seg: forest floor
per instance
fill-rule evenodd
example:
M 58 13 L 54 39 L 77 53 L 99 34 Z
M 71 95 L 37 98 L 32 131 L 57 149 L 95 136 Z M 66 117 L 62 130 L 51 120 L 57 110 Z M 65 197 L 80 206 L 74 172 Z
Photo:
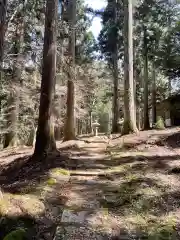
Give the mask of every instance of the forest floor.
M 33 150 L 26 147 L 5 150 L 0 152 L 0 182 L 3 194 L 0 200 L 0 240 L 11 231 L 16 229 L 19 236 L 26 235 L 24 239 L 53 240 L 81 240 L 122 239 L 166 240 L 180 239 L 180 128 L 171 128 L 159 131 L 153 130 L 141 132 L 137 135 L 128 135 L 123 137 L 112 135 L 110 139 L 106 136 L 92 137 L 82 137 L 81 140 L 62 143 L 57 143 L 59 152 L 41 161 L 35 161 L 30 157 Z

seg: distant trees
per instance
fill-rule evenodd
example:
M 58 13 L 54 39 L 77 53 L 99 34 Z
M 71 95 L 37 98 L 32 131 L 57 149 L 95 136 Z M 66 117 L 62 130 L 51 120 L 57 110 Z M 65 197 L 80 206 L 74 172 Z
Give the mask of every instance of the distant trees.
M 55 137 L 58 141 L 61 137 L 66 141 L 77 138 L 75 134 L 92 133 L 92 122 L 97 118 L 101 124 L 100 131 L 110 131 L 116 133 L 120 131 L 119 125 L 120 119 L 124 115 L 123 135 L 132 132 L 137 132 L 136 121 L 139 129 L 149 129 L 151 121 L 155 126 L 157 119 L 157 102 L 166 98 L 168 94 L 173 93 L 175 83 L 180 75 L 179 67 L 180 63 L 179 5 L 171 1 L 150 0 L 136 1 L 108 0 L 105 9 L 94 11 L 86 6 L 83 0 L 57 2 L 46 0 L 46 13 L 44 13 L 45 1 L 10 1 L 8 5 L 8 12 L 6 18 L 7 6 L 7 0 L 2 0 L 0 6 L 0 62 L 1 81 L 0 102 L 1 106 L 0 123 L 0 146 L 8 147 L 23 144 L 32 145 L 36 127 L 37 131 L 35 150 L 35 155 L 47 154 L 56 149 Z M 89 28 L 93 18 L 90 14 L 97 14 L 102 17 L 102 29 L 97 42 Z M 59 9 L 58 13 L 55 9 Z
M 135 46 L 131 52 L 130 56 L 130 60 L 134 62 L 135 71 L 133 75 L 131 73 L 132 69 L 131 65 L 127 64 L 128 60 L 127 56 L 128 50 L 122 48 L 127 48 L 129 36 L 127 33 L 127 26 L 126 7 L 122 12 L 122 0 L 116 1 L 116 13 L 117 18 L 115 23 L 113 13 L 113 0 L 109 0 L 107 6 L 102 14 L 103 27 L 99 37 L 100 50 L 110 66 L 112 66 L 113 60 L 112 56 L 113 47 L 118 46 L 117 51 L 118 60 L 122 59 L 122 66 L 119 64 L 118 72 L 121 73 L 123 64 L 124 65 L 124 77 L 127 81 L 127 76 L 133 76 L 134 87 L 136 86 L 136 92 L 134 91 L 133 95 L 126 92 L 130 89 L 126 80 L 124 86 L 124 129 L 127 129 L 124 133 L 134 130 L 127 126 L 127 118 L 129 109 L 127 106 L 134 105 L 133 110 L 135 114 L 136 110 L 136 102 L 129 99 L 135 99 L 138 101 L 137 108 L 139 116 L 142 119 L 143 125 L 138 127 L 145 129 L 150 129 L 150 109 L 152 109 L 153 115 L 152 123 L 156 123 L 156 104 L 159 88 L 156 83 L 159 76 L 156 72 L 160 72 L 169 78 L 169 84 L 172 80 L 171 79 L 177 75 L 179 71 L 176 67 L 179 61 L 177 48 L 178 38 L 177 30 L 178 28 L 178 3 L 167 1 L 155 1 L 153 0 L 133 1 L 133 14 L 135 22 L 133 23 L 134 31 L 132 37 Z M 113 96 L 118 99 L 119 96 L 114 91 Z M 113 30 L 113 29 L 117 29 L 117 36 Z M 128 4 L 128 1 L 124 1 L 124 5 Z M 114 43 L 110 36 L 114 36 Z M 126 28 L 126 31 L 124 31 L 123 23 Z M 150 92 L 152 92 L 152 97 L 150 97 Z M 114 44 L 116 40 L 117 45 Z M 134 61 L 132 57 L 134 54 Z M 117 114 L 113 116 L 118 116 L 118 112 Z M 133 121 L 135 123 L 135 116 Z M 136 126 L 133 127 L 137 130 Z M 113 115 L 115 112 L 113 109 Z M 120 100 L 118 100 L 118 105 Z
M 112 132 L 119 132 L 119 115 L 120 117 L 119 108 L 120 104 L 119 95 L 119 91 L 120 87 L 119 82 L 119 74 L 118 61 L 124 57 L 124 105 L 124 111 L 125 115 L 124 128 L 123 133 L 128 133 L 131 131 L 137 131 L 136 125 L 134 95 L 133 64 L 133 52 L 132 19 L 132 12 L 130 13 L 131 15 L 127 15 L 129 10 L 133 11 L 132 10 L 132 3 L 124 2 L 124 11 L 122 11 L 123 7 L 123 2 L 120 0 L 119 1 L 113 0 L 109 0 L 106 9 L 102 15 L 103 23 L 103 28 L 101 32 L 99 37 L 100 47 L 102 53 L 105 57 L 109 65 L 112 70 L 113 82 L 114 86 L 113 91 L 113 109 Z
M 1 108 L 0 122 L 1 142 L 5 148 L 19 144 L 25 144 L 32 145 L 35 131 L 37 127 L 41 73 L 44 68 L 41 64 L 41 60 L 44 36 L 44 2 L 31 0 L 30 3 L 26 1 L 19 5 L 14 1 L 9 3 L 7 33 L 5 39 L 6 44 L 4 64 L 3 71 L 5 73 L 1 86 L 2 88 L 0 92 Z M 53 117 L 52 122 L 55 128 L 55 136 L 63 137 L 63 131 L 64 125 L 67 130 L 65 135 L 69 134 L 70 127 L 65 124 L 66 120 L 71 123 L 75 138 L 75 132 L 78 126 L 83 125 L 83 132 L 88 128 L 89 106 L 87 102 L 88 97 L 86 95 L 92 92 L 94 87 L 94 83 L 92 83 L 96 77 L 97 72 L 102 73 L 98 70 L 90 69 L 95 57 L 93 51 L 94 51 L 96 42 L 93 35 L 89 30 L 91 19 L 86 16 L 86 6 L 82 0 L 77 1 L 78 7 L 76 13 L 76 39 L 74 29 L 71 25 L 69 18 L 70 5 L 67 6 L 67 2 L 63 0 L 63 9 L 59 13 L 59 19 L 57 27 L 57 52 L 58 56 L 57 60 L 57 78 L 56 93 L 53 98 L 53 107 L 52 105 Z M 78 90 L 72 95 L 72 87 L 67 101 L 76 99 L 73 105 L 68 103 L 68 115 L 70 110 L 72 114 L 66 118 L 67 80 L 71 86 Z M 79 77 L 76 79 L 74 74 L 76 69 Z M 64 140 L 68 140 L 69 136 L 64 138 Z M 88 79 L 91 78 L 91 84 Z M 77 121 L 74 121 L 76 117 Z
M 112 132 L 115 133 L 119 132 L 119 122 L 118 124 L 120 114 L 119 113 L 120 104 L 119 103 L 119 84 L 120 80 L 119 75 L 119 68 L 118 63 L 120 58 L 122 58 L 123 47 L 122 28 L 123 21 L 122 8 L 123 5 L 121 0 L 117 1 L 118 0 L 108 0 L 107 5 L 107 6 L 102 14 L 103 26 L 99 36 L 99 46 L 102 54 L 105 58 L 112 73 L 113 85 L 113 94 L 112 111 L 113 115 L 112 124 Z
M 24 17 L 25 13 L 23 8 L 19 13 L 18 20 L 17 24 L 16 22 L 15 35 L 13 40 L 14 42 L 13 51 L 16 58 L 14 59 L 13 70 L 12 78 L 9 86 L 10 88 L 10 95 L 8 98 L 8 103 L 9 111 L 7 114 L 7 125 L 9 129 L 5 136 L 4 145 L 5 148 L 11 146 L 11 147 L 19 145 L 18 144 L 18 138 L 17 134 L 18 132 L 19 116 L 20 94 L 20 89 L 22 86 L 22 73 L 23 69 L 24 51 L 24 37 L 25 33 L 24 32 L 25 28 L 24 21 Z
M 148 130 L 150 128 L 149 121 L 149 110 L 148 95 L 149 91 L 148 90 L 149 86 L 148 79 L 148 50 L 147 35 L 147 31 L 146 26 L 144 26 L 143 33 L 143 52 L 144 68 L 144 110 L 144 123 L 143 128 Z

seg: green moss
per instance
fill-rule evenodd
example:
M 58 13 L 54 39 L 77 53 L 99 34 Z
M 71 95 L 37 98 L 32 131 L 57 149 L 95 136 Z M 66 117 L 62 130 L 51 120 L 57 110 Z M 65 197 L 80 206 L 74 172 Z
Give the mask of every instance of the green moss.
M 105 217 L 107 217 L 109 213 L 108 208 L 101 208 L 101 210 L 102 210 Z
M 65 175 L 69 176 L 70 174 L 70 172 L 68 170 L 60 168 L 56 168 L 52 170 L 52 173 L 58 174 Z
M 131 166 L 127 164 L 123 164 L 118 166 L 112 167 L 111 167 L 108 169 L 104 171 L 108 174 L 109 173 L 119 173 L 128 172 L 131 168 Z
M 139 175 L 135 174 L 129 174 L 125 177 L 125 179 L 129 185 L 129 183 L 133 183 L 133 181 L 137 182 L 136 181 L 138 182 L 140 180 L 141 180 Z
M 15 230 L 11 232 L 7 235 L 5 237 L 3 240 L 23 240 L 25 237 L 26 231 L 23 229 L 19 229 Z
M 51 178 L 47 180 L 47 184 L 51 186 L 56 184 L 57 181 L 55 180 L 57 179 Z
M 163 121 L 162 117 L 158 117 L 157 120 L 156 124 L 155 125 L 155 129 L 157 129 L 161 130 L 165 129 L 164 119 Z
M 162 240 L 167 239 L 167 240 L 171 239 L 173 240 L 177 239 L 176 237 L 175 224 L 169 224 L 161 225 L 157 223 L 157 225 L 151 230 L 153 231 L 149 233 L 149 235 L 148 240 L 155 240 L 153 239 Z

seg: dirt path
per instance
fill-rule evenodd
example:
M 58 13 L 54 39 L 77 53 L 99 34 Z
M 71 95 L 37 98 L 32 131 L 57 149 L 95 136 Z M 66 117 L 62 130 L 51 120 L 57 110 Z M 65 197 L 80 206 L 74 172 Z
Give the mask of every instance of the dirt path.
M 0 162 L 3 169 L 0 173 L 0 180 L 4 195 L 0 203 L 0 238 L 10 231 L 19 227 L 24 228 L 28 239 L 61 240 L 79 240 L 84 239 L 88 240 L 115 239 L 153 239 L 180 239 L 180 174 L 180 152 L 179 143 L 180 135 L 177 128 L 161 131 L 154 131 L 142 132 L 139 136 L 134 135 L 118 138 L 114 137 L 110 139 L 104 136 L 81 141 L 72 142 L 68 145 L 59 143 L 58 147 L 61 149 L 61 155 L 53 156 L 42 163 L 29 162 L 28 157 L 31 150 L 22 151 L 18 150 L 14 155 L 8 156 L 4 153 L 0 153 Z M 19 159 L 17 153 L 22 154 Z

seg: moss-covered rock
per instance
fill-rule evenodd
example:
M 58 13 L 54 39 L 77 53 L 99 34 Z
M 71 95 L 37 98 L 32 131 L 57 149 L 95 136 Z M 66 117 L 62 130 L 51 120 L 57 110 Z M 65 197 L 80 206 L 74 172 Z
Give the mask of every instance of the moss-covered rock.
M 56 184 L 57 183 L 56 179 L 52 178 L 49 178 L 47 181 L 47 185 L 50 186 L 52 186 Z
M 35 227 L 36 224 L 34 219 L 28 216 L 6 217 L 5 216 L 0 218 L 0 239 L 2 240 L 17 239 L 19 240 L 24 239 L 22 240 L 27 239 L 27 234 L 28 236 L 30 232 L 31 237 L 35 235 L 36 228 Z M 18 236 L 23 236 L 23 238 L 21 237 L 19 238 L 4 238 L 8 236 L 9 237 L 11 236 L 11 233 L 13 237 L 14 235 L 14 234 Z M 27 231 L 25 235 L 25 233 L 26 229 Z
M 55 168 L 51 170 L 49 174 L 50 176 L 50 177 L 47 183 L 49 186 L 52 185 L 59 184 L 63 184 L 69 181 L 70 177 L 70 172 L 68 170 L 60 168 Z
M 163 121 L 162 117 L 158 117 L 157 120 L 156 124 L 155 125 L 155 129 L 161 130 L 165 129 L 164 119 Z
M 62 168 L 55 168 L 52 170 L 52 174 L 56 174 L 65 175 L 69 176 L 70 174 L 71 173 L 67 170 Z
M 26 238 L 25 239 L 26 235 L 26 231 L 23 229 L 19 229 L 15 230 L 11 232 L 7 235 L 5 237 L 3 240 L 25 240 Z

